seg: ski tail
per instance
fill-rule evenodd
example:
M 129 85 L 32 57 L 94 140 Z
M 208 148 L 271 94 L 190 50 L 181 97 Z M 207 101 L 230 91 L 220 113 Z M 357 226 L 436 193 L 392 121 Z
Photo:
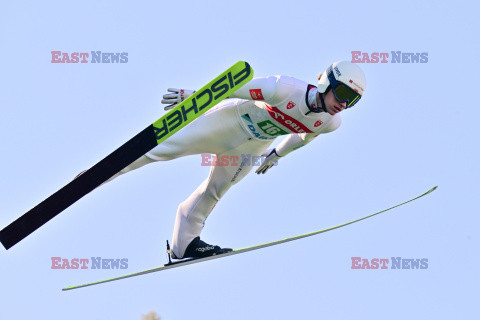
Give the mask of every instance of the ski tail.
M 149 126 L 126 143 L 89 169 L 83 173 L 36 206 L 24 214 L 0 231 L 0 241 L 7 250 L 25 238 L 74 203 L 96 188 L 118 172 L 143 155 L 147 149 L 149 150 L 157 145 L 152 126 Z

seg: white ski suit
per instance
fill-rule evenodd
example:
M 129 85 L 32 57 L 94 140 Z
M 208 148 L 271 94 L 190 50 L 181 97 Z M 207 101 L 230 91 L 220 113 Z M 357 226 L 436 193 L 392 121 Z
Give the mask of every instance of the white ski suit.
M 296 149 L 303 146 L 320 134 L 334 131 L 341 125 L 341 117 L 337 114 L 333 116 L 325 112 L 317 113 L 309 112 L 308 104 L 312 105 L 316 103 L 317 87 L 289 76 L 272 76 L 264 78 L 255 78 L 234 93 L 229 99 L 225 100 L 185 127 L 126 168 L 121 173 L 127 172 L 152 161 L 165 161 L 188 155 L 211 153 L 221 160 L 224 155 L 231 159 L 239 159 L 239 161 L 231 161 L 226 165 L 212 166 L 209 175 L 188 198 L 179 205 L 174 228 L 172 243 L 172 250 L 177 257 L 182 258 L 186 248 L 193 239 L 200 235 L 206 219 L 216 204 L 229 188 L 243 178 L 252 168 L 254 157 L 261 156 L 274 140 L 281 135 L 287 135 L 275 150 L 279 156 L 283 156 Z

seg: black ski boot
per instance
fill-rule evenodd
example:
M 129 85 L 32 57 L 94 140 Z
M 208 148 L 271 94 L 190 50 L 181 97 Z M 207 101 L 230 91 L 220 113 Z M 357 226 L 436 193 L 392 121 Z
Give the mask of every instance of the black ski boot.
M 183 258 L 202 258 L 225 253 L 233 251 L 229 248 L 222 248 L 216 245 L 212 245 L 208 244 L 201 240 L 199 236 L 195 237 L 186 249 L 185 253 Z

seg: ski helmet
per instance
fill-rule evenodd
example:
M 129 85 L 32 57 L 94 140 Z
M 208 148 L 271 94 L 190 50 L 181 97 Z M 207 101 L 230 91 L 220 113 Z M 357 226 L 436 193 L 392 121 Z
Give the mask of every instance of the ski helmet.
M 327 93 L 329 89 L 333 89 L 333 92 L 337 100 L 341 102 L 347 102 L 347 108 L 353 106 L 359 101 L 363 94 L 365 89 L 366 83 L 365 75 L 359 66 L 348 61 L 339 61 L 334 63 L 325 70 L 318 81 L 318 91 L 321 93 Z

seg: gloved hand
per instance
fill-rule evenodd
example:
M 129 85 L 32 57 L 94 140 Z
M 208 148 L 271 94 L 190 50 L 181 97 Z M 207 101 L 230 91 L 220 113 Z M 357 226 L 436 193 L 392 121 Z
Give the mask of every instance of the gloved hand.
M 273 148 L 274 149 L 268 149 L 261 155 L 266 157 L 262 162 L 258 169 L 254 173 L 260 174 L 264 174 L 273 166 L 277 163 L 277 160 L 281 157 L 275 152 L 277 151 Z
M 181 89 L 172 88 L 168 88 L 167 92 L 171 92 L 173 93 L 163 95 L 163 100 L 161 100 L 162 104 L 168 104 L 170 105 L 164 107 L 164 110 L 169 110 L 186 99 L 194 93 L 196 92 L 195 90 Z

